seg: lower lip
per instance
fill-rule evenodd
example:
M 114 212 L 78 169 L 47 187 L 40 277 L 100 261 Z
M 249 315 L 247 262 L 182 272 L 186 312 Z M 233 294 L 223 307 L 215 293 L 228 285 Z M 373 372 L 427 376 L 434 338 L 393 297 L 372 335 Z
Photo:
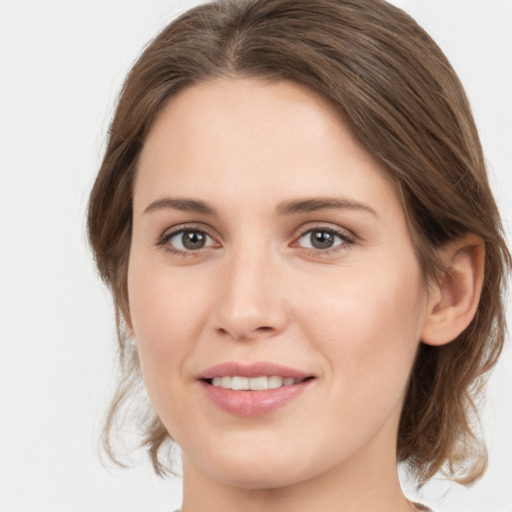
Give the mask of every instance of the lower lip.
M 279 388 L 257 391 L 246 390 L 242 391 L 237 391 L 223 388 L 218 386 L 214 386 L 204 381 L 201 384 L 208 397 L 212 402 L 223 410 L 231 414 L 241 416 L 258 416 L 270 413 L 280 408 L 299 396 L 313 383 L 314 379 L 311 379 L 298 384 L 283 386 Z

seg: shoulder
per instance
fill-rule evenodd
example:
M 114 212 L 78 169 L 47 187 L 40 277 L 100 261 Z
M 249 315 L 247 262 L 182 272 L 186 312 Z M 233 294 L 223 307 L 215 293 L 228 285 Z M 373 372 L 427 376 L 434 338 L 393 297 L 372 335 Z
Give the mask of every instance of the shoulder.
M 430 512 L 434 512 L 432 509 L 426 506 L 419 503 L 414 502 L 413 504 L 419 511 Z

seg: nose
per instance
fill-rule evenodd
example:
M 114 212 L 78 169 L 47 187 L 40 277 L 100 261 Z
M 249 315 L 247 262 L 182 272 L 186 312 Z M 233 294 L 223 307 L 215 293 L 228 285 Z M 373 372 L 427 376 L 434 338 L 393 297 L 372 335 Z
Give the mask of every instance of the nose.
M 225 262 L 220 278 L 219 294 L 214 315 L 215 329 L 220 335 L 239 341 L 272 337 L 284 330 L 288 322 L 287 308 L 282 280 L 283 273 L 279 270 L 279 265 L 267 251 L 252 247 L 240 250 Z

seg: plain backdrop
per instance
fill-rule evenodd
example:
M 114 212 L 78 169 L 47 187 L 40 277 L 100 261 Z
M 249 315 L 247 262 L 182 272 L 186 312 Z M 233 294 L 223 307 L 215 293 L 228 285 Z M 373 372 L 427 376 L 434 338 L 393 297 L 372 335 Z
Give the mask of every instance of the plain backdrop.
M 154 512 L 173 511 L 181 501 L 180 479 L 159 480 L 144 460 L 131 470 L 104 469 L 97 455 L 100 422 L 114 381 L 115 338 L 111 300 L 95 273 L 85 239 L 85 212 L 88 194 L 100 161 L 108 125 L 123 78 L 142 48 L 168 21 L 197 2 L 181 0 L 0 0 L 0 512 L 72 512 L 93 511 Z M 488 161 L 492 183 L 510 237 L 512 214 L 512 177 L 510 173 L 512 136 L 512 0 L 395 0 L 430 32 L 451 60 L 466 87 L 473 108 Z M 482 415 L 491 458 L 487 475 L 471 490 L 434 481 L 422 491 L 420 498 L 441 512 L 512 512 L 512 351 L 508 347 L 490 382 Z

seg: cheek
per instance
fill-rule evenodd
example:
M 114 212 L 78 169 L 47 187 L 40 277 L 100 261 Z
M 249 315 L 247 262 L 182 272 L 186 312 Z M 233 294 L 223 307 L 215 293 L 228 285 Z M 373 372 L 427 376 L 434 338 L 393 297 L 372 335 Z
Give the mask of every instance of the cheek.
M 421 277 L 415 264 L 409 268 L 391 269 L 386 272 L 364 272 L 352 269 L 330 281 L 327 293 L 325 287 L 310 290 L 303 317 L 309 319 L 302 324 L 308 338 L 315 341 L 318 350 L 324 354 L 335 388 L 345 390 L 350 389 L 354 391 L 354 401 L 379 403 L 382 399 L 398 400 L 406 384 L 419 342 L 422 322 L 422 298 Z M 329 301 L 318 301 L 320 295 L 329 297 Z
M 197 339 L 208 317 L 207 311 L 210 298 L 207 286 L 202 286 L 203 281 L 199 278 L 190 280 L 185 276 L 171 272 L 154 264 L 150 265 L 134 257 L 130 263 L 128 278 L 129 303 L 134 336 L 137 342 L 142 373 L 150 394 L 159 387 L 166 386 L 183 376 L 183 364 L 194 345 L 192 341 Z
M 418 334 L 423 300 L 420 273 L 412 264 L 410 269 L 385 269 L 385 271 L 369 271 L 365 268 L 354 268 L 344 269 L 323 279 L 306 283 L 304 292 L 299 295 L 304 301 L 303 314 L 310 316 L 311 324 L 317 326 L 326 342 L 339 340 L 340 336 L 349 337 L 355 342 L 364 342 L 365 333 L 370 329 L 385 339 L 392 333 L 401 333 L 407 338 Z

